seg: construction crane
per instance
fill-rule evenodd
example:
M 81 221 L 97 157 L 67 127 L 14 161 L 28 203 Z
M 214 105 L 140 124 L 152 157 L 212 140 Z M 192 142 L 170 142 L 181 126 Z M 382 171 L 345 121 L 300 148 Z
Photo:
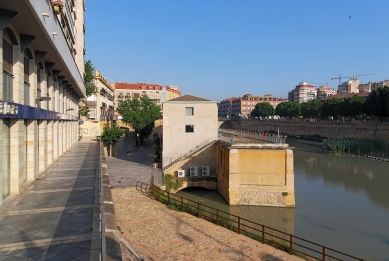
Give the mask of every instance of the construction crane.
M 335 77 L 331 78 L 331 81 L 335 79 L 339 79 L 339 85 L 341 85 L 341 79 L 346 78 L 351 78 L 348 76 L 343 76 L 343 78 L 341 73 L 339 76 L 340 77 Z
M 348 78 L 352 80 L 357 80 L 359 76 L 364 76 L 375 75 L 373 74 L 369 73 L 371 74 L 361 74 L 353 76 L 354 75 L 346 76 L 342 76 L 342 74 L 339 75 L 339 77 L 330 78 L 332 79 L 330 80 L 339 79 L 339 85 L 341 85 L 341 79 L 346 78 Z

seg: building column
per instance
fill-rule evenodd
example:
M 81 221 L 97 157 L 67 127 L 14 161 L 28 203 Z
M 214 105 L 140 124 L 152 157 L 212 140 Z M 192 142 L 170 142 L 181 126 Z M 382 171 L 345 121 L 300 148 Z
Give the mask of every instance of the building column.
M 39 120 L 39 153 L 39 171 L 44 171 L 47 167 L 47 124 L 47 120 Z
M 27 120 L 27 180 L 34 180 L 36 177 L 37 161 L 35 160 L 36 156 L 35 154 L 37 150 L 36 148 L 38 144 L 37 140 L 35 139 L 37 130 L 37 125 L 35 120 Z
M 59 136 L 58 141 L 58 157 L 62 156 L 63 152 L 63 121 L 59 121 L 58 124 L 58 132 Z
M 24 180 L 24 163 L 25 159 L 24 150 L 24 134 L 25 136 L 24 119 L 11 119 L 10 134 L 10 194 L 18 194 L 23 186 Z
M 54 121 L 53 124 L 53 161 L 57 160 L 58 158 L 58 138 L 59 140 L 58 133 L 58 121 Z
M 53 121 L 49 120 L 51 121 L 47 121 L 47 166 L 50 166 L 53 162 Z

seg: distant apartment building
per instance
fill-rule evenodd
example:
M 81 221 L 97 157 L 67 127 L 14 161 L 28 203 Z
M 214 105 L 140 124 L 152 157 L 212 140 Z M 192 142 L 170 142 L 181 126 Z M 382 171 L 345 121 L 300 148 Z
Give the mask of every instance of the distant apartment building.
M 274 98 L 273 95 L 269 94 L 262 96 L 256 96 L 249 94 L 247 94 L 242 97 L 234 97 L 228 98 L 223 100 L 219 103 L 218 112 L 219 117 L 225 117 L 228 115 L 237 114 L 241 117 L 246 117 L 250 115 L 251 111 L 255 108 L 256 104 L 264 102 L 269 102 L 275 109 L 278 104 L 286 101 L 285 99 L 279 98 Z
M 79 132 L 78 100 L 85 97 L 85 88 L 83 84 L 85 47 L 84 38 L 85 29 L 84 22 L 85 1 L 78 1 L 64 0 L 62 10 L 56 11 L 50 1 L 37 1 L 9 0 L 0 2 L 0 71 L 2 75 L 0 79 L 0 209 L 9 203 L 13 196 L 19 194 L 33 181 L 45 171 L 74 144 L 78 142 Z
M 94 85 L 98 92 L 95 94 L 87 98 L 87 104 L 89 108 L 88 116 L 83 119 L 84 123 L 80 127 L 80 135 L 84 137 L 92 137 L 99 136 L 103 132 L 103 128 L 105 124 L 111 125 L 113 120 L 114 108 L 114 87 L 101 75 L 99 71 L 95 71 Z
M 120 83 L 118 82 L 114 84 L 115 94 L 115 105 L 117 106 L 120 100 L 132 99 L 134 97 L 140 97 L 145 94 L 154 102 L 158 104 L 162 105 L 162 102 L 170 100 L 181 96 L 177 86 L 164 86 L 157 84 L 149 84 L 140 82 L 132 83 L 128 83 L 124 82 Z
M 336 95 L 337 94 L 337 90 L 330 88 L 326 85 L 325 86 L 321 86 L 315 90 L 317 90 L 317 99 L 319 100 L 332 95 Z
M 351 78 L 351 79 L 347 81 L 342 83 L 343 84 L 338 85 L 338 92 L 339 94 L 350 93 L 359 93 L 359 90 L 360 80 L 356 78 Z
M 365 92 L 360 92 L 362 93 L 349 93 L 337 94 L 330 96 L 328 96 L 320 100 L 321 101 L 323 101 L 331 99 L 336 98 L 344 100 L 345 99 L 350 98 L 356 95 L 362 97 L 366 99 L 368 97 L 369 93 Z
M 371 87 L 371 91 L 375 90 L 380 87 L 389 86 L 389 80 L 383 80 L 385 81 L 372 82 Z
M 293 90 L 288 93 L 288 100 L 292 102 L 299 103 L 307 102 L 307 101 L 316 99 L 317 95 L 317 91 L 314 85 L 311 85 L 307 82 L 300 82 Z
M 359 92 L 371 92 L 372 82 L 369 81 L 368 83 L 364 84 L 361 83 L 359 86 Z

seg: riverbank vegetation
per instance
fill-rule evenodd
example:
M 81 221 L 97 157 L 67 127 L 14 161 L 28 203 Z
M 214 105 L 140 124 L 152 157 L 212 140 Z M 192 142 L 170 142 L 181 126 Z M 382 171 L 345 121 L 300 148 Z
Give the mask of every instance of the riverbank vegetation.
M 367 155 L 381 157 L 388 157 L 389 147 L 389 143 L 383 140 L 365 138 L 357 139 L 347 138 L 345 139 L 329 139 L 325 140 L 323 145 L 324 153 L 330 154 L 341 155 L 345 154 L 354 155 Z
M 278 104 L 275 110 L 275 114 L 289 118 L 298 118 L 302 117 L 307 118 L 330 120 L 338 120 L 353 119 L 358 120 L 365 119 L 369 116 L 372 119 L 382 122 L 384 118 L 389 117 L 389 86 L 385 86 L 373 90 L 366 98 L 356 95 L 352 97 L 343 99 L 339 98 L 334 98 L 322 100 L 311 100 L 301 103 L 296 103 L 288 101 Z

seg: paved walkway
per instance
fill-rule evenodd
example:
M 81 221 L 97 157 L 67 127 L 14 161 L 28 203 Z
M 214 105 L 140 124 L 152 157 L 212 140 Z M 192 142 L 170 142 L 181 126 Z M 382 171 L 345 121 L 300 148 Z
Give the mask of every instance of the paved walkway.
M 176 260 L 180 261 L 187 260 L 243 260 L 292 261 L 301 259 L 263 244 L 219 226 L 185 213 L 171 210 L 166 206 L 142 194 L 134 187 L 137 181 L 148 183 L 152 172 L 152 167 L 147 167 L 152 163 L 154 155 L 153 140 L 145 140 L 143 145 L 129 157 L 124 154 L 128 150 L 132 150 L 132 139 L 127 139 L 122 153 L 116 158 L 107 158 L 108 168 L 117 222 L 127 242 L 127 247 L 122 247 L 123 260 Z
M 0 260 L 98 260 L 99 247 L 93 250 L 100 239 L 92 240 L 92 230 L 94 207 L 98 207 L 94 201 L 98 191 L 95 187 L 97 183 L 96 172 L 99 151 L 97 143 L 81 143 L 74 146 L 51 167 L 36 180 L 20 195 L 4 209 L 0 213 Z
M 149 183 L 152 175 L 159 177 L 161 177 L 161 173 L 160 169 L 155 169 L 153 166 L 154 154 L 155 156 L 154 141 L 151 139 L 145 139 L 142 146 L 138 146 L 137 150 L 133 152 L 134 142 L 134 134 L 132 131 L 129 137 L 125 139 L 123 148 L 117 157 L 107 157 L 107 163 L 111 187 L 115 188 L 122 187 L 129 187 L 134 186 L 138 182 Z M 131 157 L 126 155 L 126 151 L 132 151 Z
M 131 245 L 133 250 L 137 255 L 137 259 L 132 257 L 124 260 L 150 260 L 154 261 L 158 260 L 162 261 L 175 260 L 179 261 L 206 260 L 228 260 L 233 261 L 240 260 L 293 261 L 303 260 L 303 259 L 293 256 L 247 237 L 235 233 L 225 228 L 183 212 L 177 212 L 139 192 L 135 187 L 128 188 L 112 189 L 112 195 L 114 200 L 117 223 L 121 230 L 125 238 Z

